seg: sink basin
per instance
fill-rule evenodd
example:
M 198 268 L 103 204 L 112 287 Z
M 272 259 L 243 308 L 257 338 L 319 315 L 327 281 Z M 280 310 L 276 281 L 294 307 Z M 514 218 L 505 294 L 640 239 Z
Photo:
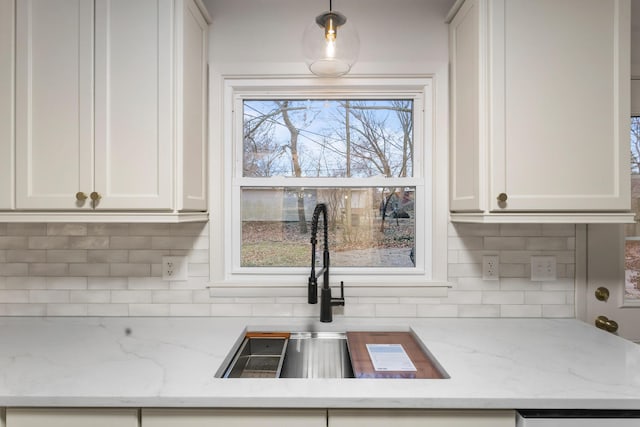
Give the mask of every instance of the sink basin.
M 346 333 L 324 332 L 299 332 L 291 334 L 287 346 L 280 377 L 285 378 L 353 378 L 354 375 L 347 345 Z
M 341 332 L 247 332 L 238 348 L 231 351 L 231 361 L 221 376 L 225 378 L 417 378 L 437 379 L 449 378 L 445 371 L 421 342 L 408 332 Z M 377 346 L 375 359 L 379 363 L 387 363 L 387 366 L 374 366 L 369 346 Z M 398 364 L 397 357 L 398 352 L 409 358 L 408 366 Z M 389 366 L 389 358 L 391 354 L 393 364 Z

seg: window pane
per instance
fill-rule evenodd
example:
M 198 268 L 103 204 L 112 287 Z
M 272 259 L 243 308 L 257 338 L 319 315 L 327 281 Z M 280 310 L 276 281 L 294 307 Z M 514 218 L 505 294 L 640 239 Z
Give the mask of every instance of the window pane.
M 243 108 L 243 177 L 289 176 L 296 177 L 368 177 L 372 176 L 403 177 L 413 177 L 413 100 L 244 100 Z
M 625 299 L 632 301 L 640 301 L 640 225 L 637 223 L 626 225 L 625 264 Z M 632 117 L 631 122 L 631 203 L 632 209 L 636 214 L 637 217 L 640 213 L 640 117 Z
M 414 267 L 415 228 L 414 187 L 390 188 L 317 188 L 310 189 L 288 188 L 243 187 L 241 191 L 242 231 L 241 267 L 299 267 L 310 266 L 311 250 L 311 220 L 316 203 L 326 203 L 328 210 L 329 247 L 332 267 Z M 317 249 L 321 251 L 323 238 L 322 226 L 320 222 Z

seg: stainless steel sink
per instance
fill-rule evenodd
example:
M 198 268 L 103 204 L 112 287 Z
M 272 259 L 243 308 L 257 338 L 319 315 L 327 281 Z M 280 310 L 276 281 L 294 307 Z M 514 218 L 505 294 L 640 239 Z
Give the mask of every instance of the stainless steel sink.
M 345 333 L 325 332 L 300 332 L 291 334 L 286 350 L 280 376 L 282 378 L 350 378 L 354 377 Z
M 352 368 L 345 333 L 327 332 L 292 332 L 288 338 L 276 337 L 246 337 L 222 376 L 226 378 L 353 378 L 354 374 Z

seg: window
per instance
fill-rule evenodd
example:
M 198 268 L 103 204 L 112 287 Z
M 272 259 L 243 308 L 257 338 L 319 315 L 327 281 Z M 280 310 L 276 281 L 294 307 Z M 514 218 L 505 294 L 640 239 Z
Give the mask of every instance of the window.
M 434 104 L 431 78 L 381 79 L 350 79 L 340 79 L 340 85 L 319 87 L 314 79 L 229 79 L 225 81 L 223 146 L 219 158 L 214 153 L 212 169 L 219 169 L 225 186 L 219 197 L 219 211 L 212 210 L 212 222 L 219 218 L 218 229 L 224 239 L 212 238 L 212 274 L 214 282 L 281 286 L 306 284 L 311 258 L 311 220 L 315 205 L 323 202 L 328 208 L 328 231 L 332 276 L 351 284 L 423 284 L 445 279 L 433 271 L 446 271 L 446 252 L 434 257 L 434 248 L 441 248 L 446 237 L 446 223 L 442 221 L 443 215 L 434 215 Z M 438 208 L 446 214 L 446 203 L 441 203 Z M 322 224 L 317 239 L 322 242 Z
M 625 285 L 624 300 L 627 305 L 640 305 L 640 227 L 638 223 L 625 225 Z M 631 203 L 632 209 L 636 214 L 637 218 L 640 212 L 640 116 L 633 116 L 631 119 L 630 145 L 631 151 Z

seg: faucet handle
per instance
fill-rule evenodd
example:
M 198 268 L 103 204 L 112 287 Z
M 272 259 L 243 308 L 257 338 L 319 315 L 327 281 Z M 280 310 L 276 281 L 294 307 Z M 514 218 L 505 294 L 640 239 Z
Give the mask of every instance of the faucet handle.
M 345 305 L 344 294 L 344 283 L 342 280 L 340 283 L 340 297 L 338 298 L 332 298 L 332 305 L 340 306 L 344 306 Z

